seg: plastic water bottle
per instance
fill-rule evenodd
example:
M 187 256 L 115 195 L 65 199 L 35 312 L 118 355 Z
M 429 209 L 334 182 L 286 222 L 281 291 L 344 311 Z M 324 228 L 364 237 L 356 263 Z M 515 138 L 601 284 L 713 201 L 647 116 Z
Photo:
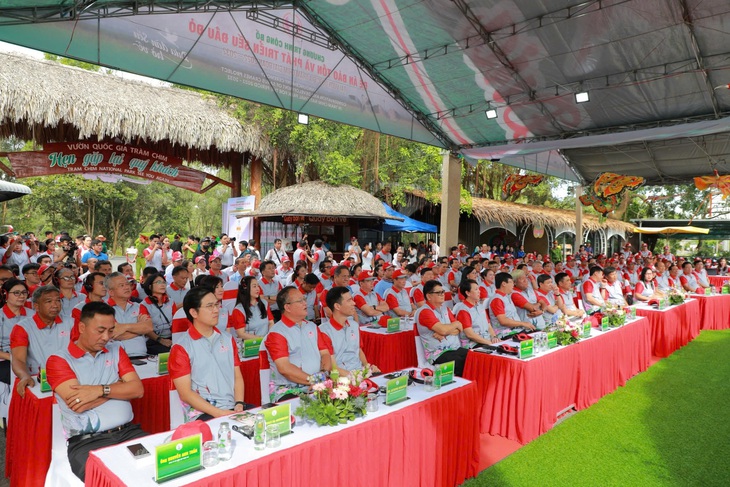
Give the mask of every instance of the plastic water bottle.
M 229 460 L 232 456 L 232 445 L 231 430 L 228 422 L 222 422 L 219 428 L 218 433 L 218 457 L 220 461 L 225 461 Z
M 266 442 L 266 422 L 263 413 L 258 413 L 255 418 L 254 427 L 254 446 L 255 450 L 264 450 Z

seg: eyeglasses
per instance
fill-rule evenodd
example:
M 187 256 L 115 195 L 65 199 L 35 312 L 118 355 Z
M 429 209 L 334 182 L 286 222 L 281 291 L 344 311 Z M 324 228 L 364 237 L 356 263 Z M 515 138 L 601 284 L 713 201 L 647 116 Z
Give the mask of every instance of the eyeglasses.
M 166 281 L 162 280 L 157 280 L 152 283 L 153 285 L 166 284 Z
M 28 291 L 22 290 L 24 291 L 12 291 L 8 294 L 11 294 L 17 297 L 26 296 L 28 295 Z
M 306 303 L 306 298 L 300 298 L 302 299 L 291 301 L 290 301 L 284 304 L 291 304 Z
M 59 279 L 67 281 L 73 281 L 77 279 L 73 276 L 61 276 L 63 277 L 59 277 Z
M 199 309 L 204 309 L 211 310 L 215 308 L 219 307 L 219 306 L 218 302 L 213 302 L 205 305 L 201 305 Z
M 38 275 L 38 273 L 34 271 L 28 271 L 30 272 L 25 272 L 26 275 Z
M 439 291 L 433 291 L 427 294 L 444 295 L 445 295 L 445 291 L 443 290 Z

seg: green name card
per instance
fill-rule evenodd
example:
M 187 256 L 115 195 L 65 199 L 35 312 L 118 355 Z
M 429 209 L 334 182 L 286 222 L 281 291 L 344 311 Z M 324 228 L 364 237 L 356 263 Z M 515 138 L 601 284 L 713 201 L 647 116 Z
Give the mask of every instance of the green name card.
M 162 353 L 158 355 L 158 359 L 157 370 L 158 375 L 163 375 L 168 374 L 168 364 L 170 352 L 165 352 L 167 353 Z
M 258 356 L 260 348 L 261 343 L 264 339 L 260 337 L 259 338 L 247 339 L 243 341 L 243 356 L 246 358 L 254 357 Z
M 202 446 L 202 434 L 197 434 L 160 445 L 155 447 L 155 480 L 159 483 L 196 471 L 202 468 L 202 458 L 201 454 Z
M 705 289 L 705 293 L 703 294 L 707 295 L 711 295 L 712 293 L 712 288 L 710 287 L 706 288 Z
M 533 343 L 534 343 L 532 339 L 528 340 L 520 341 L 518 355 L 520 359 L 525 359 L 533 356 Z
M 400 318 L 392 318 L 387 320 L 387 327 L 386 332 L 389 333 L 399 332 L 400 330 Z
M 41 367 L 39 375 L 40 388 L 41 392 L 51 392 L 52 389 L 50 385 L 47 381 L 46 369 Z
M 386 384 L 386 392 L 385 405 L 392 405 L 407 400 L 407 390 L 408 376 L 404 375 L 390 380 Z
M 601 331 L 607 331 L 609 328 L 609 320 L 608 316 L 603 316 L 602 321 L 601 319 L 600 327 Z
M 583 338 L 587 338 L 591 336 L 591 321 L 586 319 L 583 323 L 583 329 L 581 337 Z
M 454 381 L 454 370 L 455 362 L 453 361 L 435 365 L 434 372 L 434 386 L 439 387 L 448 384 Z
M 730 286 L 726 285 L 723 285 L 722 288 L 722 294 L 730 294 Z
M 548 337 L 548 348 L 550 349 L 554 348 L 558 346 L 557 337 L 557 332 L 552 331 L 554 332 L 549 332 L 547 333 Z
M 291 433 L 291 405 L 288 401 L 287 403 L 263 410 L 262 412 L 266 422 L 266 426 L 277 425 L 281 436 Z

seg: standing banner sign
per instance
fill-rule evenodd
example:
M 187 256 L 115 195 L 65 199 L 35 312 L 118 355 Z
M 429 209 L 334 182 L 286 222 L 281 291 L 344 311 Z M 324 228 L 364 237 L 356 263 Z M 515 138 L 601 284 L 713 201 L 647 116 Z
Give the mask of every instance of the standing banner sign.
M 83 141 L 71 143 L 54 143 L 44 144 L 43 151 L 20 152 L 7 154 L 17 178 L 22 178 L 53 175 L 78 174 L 112 174 L 138 177 L 167 184 L 200 193 L 204 182 L 207 176 L 204 172 L 185 166 L 181 158 L 159 153 L 149 149 L 110 142 L 96 142 Z

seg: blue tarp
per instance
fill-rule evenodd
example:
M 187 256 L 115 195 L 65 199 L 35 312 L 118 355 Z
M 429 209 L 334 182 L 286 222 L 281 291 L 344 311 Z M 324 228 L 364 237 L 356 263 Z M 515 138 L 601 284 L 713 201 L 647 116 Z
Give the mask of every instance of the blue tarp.
M 401 221 L 390 219 L 386 219 L 381 230 L 388 232 L 430 233 L 438 233 L 438 228 L 434 225 L 418 221 L 396 211 L 385 203 L 382 204 L 389 215 L 404 219 Z

